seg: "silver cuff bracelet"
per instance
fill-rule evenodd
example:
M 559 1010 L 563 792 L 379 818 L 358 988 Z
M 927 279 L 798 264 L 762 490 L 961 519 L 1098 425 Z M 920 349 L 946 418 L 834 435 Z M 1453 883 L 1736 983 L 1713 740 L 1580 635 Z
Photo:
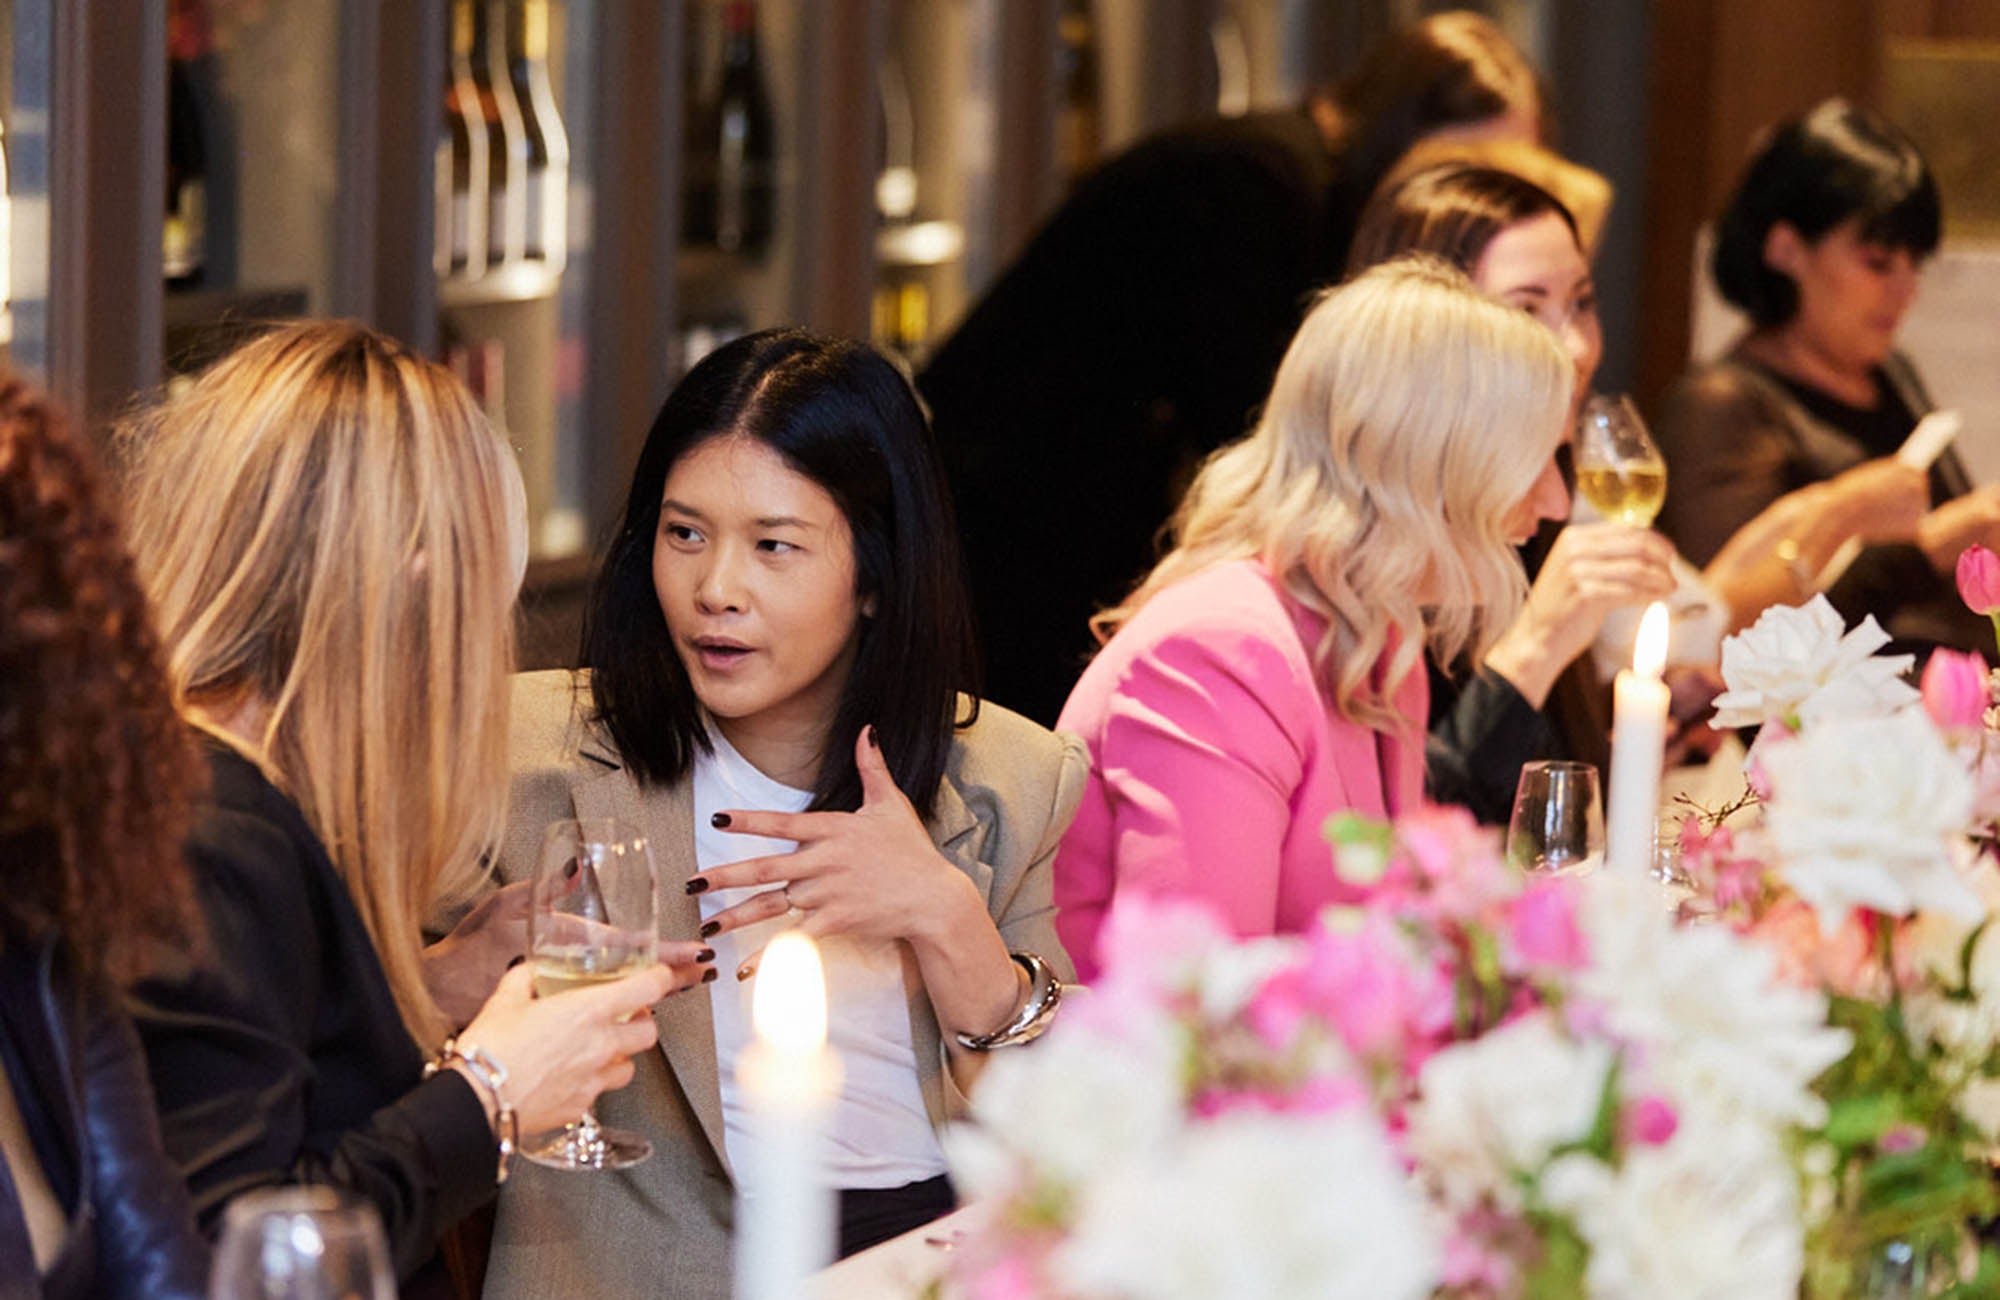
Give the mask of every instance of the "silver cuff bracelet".
M 1030 985 L 1027 997 L 1019 1011 L 1009 1023 L 997 1030 L 982 1035 L 956 1034 L 956 1040 L 962 1048 L 980 1052 L 1028 1043 L 1042 1035 L 1053 1021 L 1063 992 L 1063 985 L 1049 965 L 1040 957 L 1032 953 L 1014 952 L 1009 955 L 1029 976 Z

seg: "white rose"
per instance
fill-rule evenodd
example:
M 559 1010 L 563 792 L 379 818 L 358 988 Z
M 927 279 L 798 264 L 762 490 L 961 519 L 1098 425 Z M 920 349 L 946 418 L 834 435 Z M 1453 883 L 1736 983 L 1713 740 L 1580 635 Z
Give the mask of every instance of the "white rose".
M 998 1143 L 1037 1178 L 1074 1185 L 1107 1166 L 1129 1161 L 1168 1142 L 1182 1123 L 1184 1104 L 1180 1083 L 1182 1035 L 1164 1014 L 1136 1017 L 1115 1037 L 1063 1020 L 1034 1045 L 993 1054 L 972 1096 L 972 1116 L 992 1143 Z M 966 1163 L 955 1168 L 972 1195 L 999 1190 L 1024 1173 L 1010 1167 L 986 1143 L 969 1142 L 950 1152 Z
M 1648 881 L 1607 872 L 1584 881 L 1579 917 L 1593 959 L 1577 976 L 1576 992 L 1601 1008 L 1614 1034 L 1642 1047 L 1646 1079 L 1667 1083 L 1672 1092 L 1699 1091 L 1755 1116 L 1812 1124 L 1824 1118 L 1825 1105 L 1811 1090 L 1812 1080 L 1849 1050 L 1849 1035 L 1825 1025 L 1826 1001 L 1821 994 L 1782 983 L 1773 951 L 1722 926 L 1678 927 L 1659 909 L 1657 887 Z
M 1433 1221 L 1399 1165 L 1378 1120 L 1357 1110 L 1316 1117 L 1241 1112 L 1188 1129 L 1182 1142 L 1148 1160 L 1102 1169 L 1085 1191 L 1073 1232 L 1051 1260 L 1052 1272 L 1076 1296 L 1142 1300 L 1213 1300 L 1217 1297 L 1257 1297 L 1272 1300 L 1419 1300 L 1436 1290 L 1440 1252 Z
M 1911 656 L 1874 657 L 1889 638 L 1869 615 L 1850 633 L 1822 595 L 1802 607 L 1770 607 L 1750 628 L 1723 640 L 1720 665 L 1728 689 L 1715 699 L 1715 727 L 1756 726 L 1774 718 L 1809 724 L 1832 717 L 1893 712 L 1918 701 L 1919 693 L 1901 678 L 1914 662 Z
M 1676 1136 L 1663 1145 L 1633 1147 L 1616 1171 L 1588 1156 L 1567 1155 L 1552 1165 L 1540 1182 L 1545 1200 L 1569 1216 L 1591 1249 L 1586 1278 L 1591 1300 L 1797 1300 L 1803 1266 L 1804 1236 L 1798 1200 L 1798 1178 L 1773 1132 L 1753 1121 L 1708 1115 L 1697 1108 L 1683 1112 Z
M 1521 1198 L 1513 1176 L 1538 1171 L 1556 1146 L 1586 1137 L 1597 1113 L 1613 1057 L 1611 1045 L 1599 1039 L 1573 1040 L 1560 1031 L 1548 1012 L 1539 1012 L 1470 1042 L 1447 1048 L 1429 1059 L 1419 1072 L 1419 1100 L 1409 1113 L 1408 1148 L 1450 1206 L 1463 1210 L 1490 1196 L 1505 1208 L 1518 1208 Z
M 1908 711 L 1885 717 L 1843 718 L 1811 727 L 1803 735 L 1765 747 L 1762 761 L 1773 791 L 1765 810 L 1765 824 L 1782 879 L 1819 914 L 1823 930 L 1831 930 L 1856 905 L 1900 917 L 1925 908 L 1973 922 L 1983 915 L 1982 904 L 1953 861 L 1953 847 L 1970 817 L 1972 780 L 1922 713 Z

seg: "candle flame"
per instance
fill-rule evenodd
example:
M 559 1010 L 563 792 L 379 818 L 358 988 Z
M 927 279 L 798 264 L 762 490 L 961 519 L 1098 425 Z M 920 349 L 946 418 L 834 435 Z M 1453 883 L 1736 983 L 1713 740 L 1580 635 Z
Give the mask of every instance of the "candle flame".
M 1642 618 L 1636 638 L 1633 671 L 1640 676 L 1657 679 L 1661 676 L 1665 665 L 1668 646 L 1668 611 L 1664 602 L 1651 603 Z
M 752 1020 L 758 1038 L 786 1056 L 806 1056 L 823 1048 L 826 1039 L 827 1001 L 824 974 L 817 947 L 811 938 L 793 929 L 779 933 L 766 947 L 758 966 L 752 1001 Z

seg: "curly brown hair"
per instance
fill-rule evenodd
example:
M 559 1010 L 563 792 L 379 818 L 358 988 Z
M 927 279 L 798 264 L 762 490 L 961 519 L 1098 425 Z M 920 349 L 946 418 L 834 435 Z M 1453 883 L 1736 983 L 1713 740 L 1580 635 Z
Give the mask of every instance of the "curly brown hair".
M 204 766 L 191 734 L 177 717 L 146 602 L 89 452 L 43 397 L 18 378 L 0 376 L 0 927 L 19 936 L 55 929 L 84 970 L 120 978 L 133 974 L 142 936 L 184 940 L 190 932 L 189 884 L 180 848 Z

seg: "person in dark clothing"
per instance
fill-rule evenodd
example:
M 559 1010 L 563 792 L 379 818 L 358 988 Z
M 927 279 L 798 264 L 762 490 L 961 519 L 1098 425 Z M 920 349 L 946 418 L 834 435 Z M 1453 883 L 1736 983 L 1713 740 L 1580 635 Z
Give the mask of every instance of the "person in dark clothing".
M 1720 293 L 1750 317 L 1750 329 L 1721 360 L 1686 375 L 1668 395 L 1657 431 L 1676 477 L 1660 523 L 1694 562 L 1708 564 L 1751 518 L 1788 493 L 1797 505 L 1757 548 L 1732 547 L 1739 582 L 1758 598 L 1735 601 L 1738 620 L 1748 622 L 1766 605 L 1801 603 L 1822 589 L 1850 622 L 1872 612 L 1905 649 L 1944 644 L 1972 650 L 1991 644 L 1990 629 L 1958 601 L 1951 578 L 1959 552 L 1972 543 L 2000 544 L 2000 488 L 1973 489 L 1962 464 L 1949 449 L 1925 473 L 1897 462 L 1894 453 L 1932 405 L 1911 363 L 1894 346 L 1895 334 L 1916 293 L 1920 267 L 1941 239 L 1941 204 L 1934 178 L 1914 144 L 1890 122 L 1845 100 L 1831 99 L 1777 126 L 1749 166 L 1718 223 L 1713 266 Z M 1856 543 L 1861 551 L 1844 573 L 1835 574 L 1829 561 Z
M 1296 110 L 1204 123 L 1145 140 L 1088 176 L 946 340 L 919 376 L 955 487 L 987 664 L 988 696 L 1045 724 L 1053 723 L 1092 646 L 1088 617 L 1122 598 L 1155 559 L 1155 536 L 1201 459 L 1244 433 L 1315 290 L 1338 279 L 1356 217 L 1382 174 L 1415 141 L 1442 135 L 1540 137 L 1542 100 L 1533 70 L 1487 20 L 1455 12 L 1429 18 L 1389 38 L 1350 80 Z
M 1600 686 L 1586 663 L 1577 664 L 1613 610 L 1669 597 L 1675 586 L 1672 549 L 1663 537 L 1646 529 L 1602 521 L 1568 524 L 1540 538 L 1526 557 L 1532 583 L 1526 603 L 1476 665 L 1453 664 L 1448 674 L 1433 660 L 1425 787 L 1431 799 L 1466 806 L 1483 822 L 1505 823 L 1524 762 L 1558 756 L 1605 762 L 1605 719 L 1594 698 Z M 1442 257 L 1467 273 L 1482 292 L 1533 316 L 1557 335 L 1574 367 L 1576 396 L 1569 419 L 1572 426 L 1603 354 L 1594 283 L 1577 222 L 1556 194 L 1513 172 L 1472 162 L 1443 162 L 1390 181 L 1365 211 L 1350 253 L 1350 272 L 1415 251 Z
M 631 1056 L 655 1042 L 649 1004 L 700 979 L 697 944 L 660 944 L 660 964 L 596 987 L 533 1000 L 526 965 L 502 977 L 455 1037 L 422 949 L 420 921 L 434 903 L 475 886 L 504 822 L 510 613 L 525 566 L 524 504 L 509 452 L 450 374 L 379 334 L 345 321 L 277 326 L 124 429 L 134 556 L 157 610 L 175 695 L 187 723 L 206 737 L 212 786 L 185 844 L 210 945 L 163 959 L 131 993 L 170 1151 L 182 1166 L 200 1221 L 213 1232 L 231 1198 L 287 1182 L 334 1185 L 377 1210 L 406 1296 L 445 1294 L 440 1234 L 494 1196 L 513 1139 L 573 1121 L 598 1094 L 632 1078 Z
M 114 991 L 155 939 L 186 945 L 193 933 L 186 875 L 176 850 L 195 783 L 192 748 L 177 722 L 142 594 L 84 448 L 23 383 L 0 379 L 0 1294 L 11 1300 L 196 1300 L 205 1294 L 207 1259 L 182 1181 L 164 1149 L 139 1043 Z

